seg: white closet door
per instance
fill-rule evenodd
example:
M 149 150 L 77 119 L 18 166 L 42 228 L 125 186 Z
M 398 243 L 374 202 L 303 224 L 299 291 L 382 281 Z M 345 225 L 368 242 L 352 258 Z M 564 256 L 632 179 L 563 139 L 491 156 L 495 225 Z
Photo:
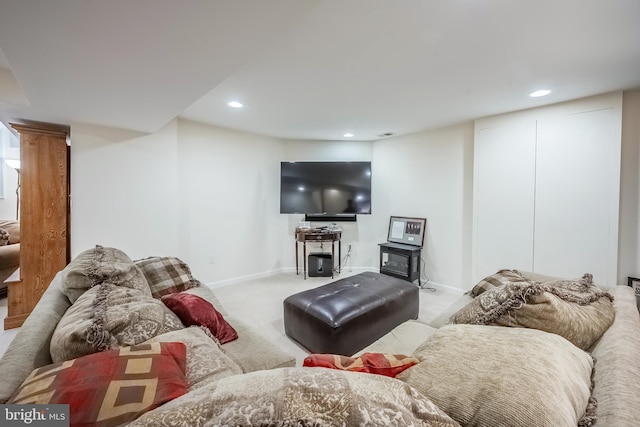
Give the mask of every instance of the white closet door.
M 598 283 L 615 283 L 617 251 L 620 143 L 615 141 L 613 108 L 606 108 L 577 114 L 538 120 L 537 131 L 535 209 L 534 271 L 564 277 L 578 277 L 587 272 L 592 273 Z
M 514 268 L 532 272 L 533 248 L 534 195 L 535 169 L 535 120 L 501 123 L 493 127 L 476 127 L 474 147 L 474 215 L 473 280 L 477 281 L 504 268 Z

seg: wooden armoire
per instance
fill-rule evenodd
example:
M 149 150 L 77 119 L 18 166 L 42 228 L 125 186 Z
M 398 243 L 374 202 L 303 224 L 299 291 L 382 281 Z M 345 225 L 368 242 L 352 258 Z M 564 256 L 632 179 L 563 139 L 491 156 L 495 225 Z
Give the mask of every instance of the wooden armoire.
M 70 255 L 69 224 L 69 147 L 67 143 L 67 131 L 54 127 L 49 128 L 17 124 L 10 124 L 20 135 L 20 155 L 21 159 L 20 174 L 20 259 L 19 273 L 14 281 L 8 282 L 8 314 L 4 321 L 4 329 L 20 327 L 42 296 L 57 272 L 61 270 L 68 264 Z

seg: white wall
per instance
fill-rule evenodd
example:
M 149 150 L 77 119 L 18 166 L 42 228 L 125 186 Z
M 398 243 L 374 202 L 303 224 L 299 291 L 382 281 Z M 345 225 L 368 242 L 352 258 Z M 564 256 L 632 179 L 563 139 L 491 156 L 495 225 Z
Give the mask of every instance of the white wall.
M 374 231 L 369 241 L 373 245 L 386 241 L 390 216 L 425 217 L 427 221 L 424 247 L 422 251 L 423 273 L 436 283 L 464 290 L 470 289 L 471 224 L 473 149 L 473 123 L 467 123 L 447 128 L 377 141 L 374 145 L 374 162 L 373 183 L 375 190 L 373 197 L 373 209 L 376 214 L 372 226 Z
M 469 288 L 472 144 L 472 123 L 375 142 L 287 141 L 214 127 L 177 119 L 155 134 L 141 136 L 85 125 L 72 125 L 71 179 L 72 183 L 72 256 L 96 244 L 119 247 L 133 258 L 155 255 L 175 255 L 188 262 L 195 276 L 207 284 L 221 284 L 295 268 L 294 230 L 303 215 L 279 215 L 279 161 L 346 160 L 372 160 L 373 215 L 359 215 L 356 223 L 343 223 L 343 259 L 348 245 L 352 244 L 352 256 L 346 268 L 376 270 L 379 262 L 379 243 L 386 241 L 389 215 L 428 217 L 424 256 L 427 275 L 435 282 L 462 289 Z
M 3 187 L 0 193 L 0 219 L 7 219 L 16 220 L 16 203 L 17 205 L 16 191 L 18 180 L 18 175 L 16 170 L 8 166 L 2 159 L 20 159 L 19 147 L 14 146 L 18 139 L 0 122 L 0 148 L 1 152 L 0 165 L 0 173 L 2 173 L 2 183 Z
M 640 277 L 640 159 L 640 91 L 632 91 L 623 93 L 622 132 L 621 183 L 620 194 L 619 253 L 618 263 L 618 284 L 627 284 L 627 276 Z
M 181 225 L 179 211 L 177 176 L 177 121 L 174 120 L 153 135 L 144 135 L 121 130 L 81 124 L 71 125 L 71 247 L 72 257 L 98 244 L 120 248 L 134 259 L 154 255 L 182 255 L 178 243 Z
M 189 263 L 198 279 L 211 284 L 228 283 L 248 277 L 255 277 L 277 271 L 291 271 L 295 266 L 294 230 L 303 216 L 278 214 L 279 162 L 291 160 L 371 160 L 373 168 L 373 215 L 359 215 L 357 223 L 342 223 L 344 245 L 353 244 L 352 268 L 378 269 L 378 243 L 386 241 L 389 215 L 427 217 L 427 228 L 423 253 L 427 274 L 433 282 L 465 290 L 470 289 L 473 156 L 473 123 L 372 142 L 335 142 L 287 141 L 223 129 L 177 119 L 158 132 L 151 135 L 133 134 L 118 130 L 75 124 L 71 126 L 72 256 L 96 244 L 118 246 L 134 258 L 152 255 L 176 255 Z M 628 275 L 640 275 L 640 203 L 639 199 L 640 177 L 638 166 L 640 159 L 640 91 L 624 94 L 622 184 L 620 232 L 620 281 Z M 226 198 L 236 209 L 230 209 L 218 200 Z
M 280 161 L 282 154 L 282 142 L 278 139 L 214 127 L 180 119 L 178 128 L 179 184 L 180 197 L 176 201 L 181 207 L 180 221 L 186 227 L 180 238 L 194 276 L 208 284 L 218 284 L 256 277 L 272 273 L 289 264 L 280 255 L 281 243 L 286 236 L 281 230 L 282 219 L 279 213 L 279 195 Z
M 283 142 L 284 150 L 281 158 L 278 162 L 278 169 L 280 161 L 372 161 L 373 155 L 373 143 L 369 142 L 347 141 L 307 141 L 287 140 Z M 337 224 L 342 230 L 342 259 L 345 263 L 344 268 L 355 270 L 369 270 L 377 266 L 377 242 L 371 241 L 371 228 L 372 220 L 376 215 L 375 207 L 370 215 L 357 215 L 357 222 L 341 222 Z M 281 259 L 284 266 L 289 270 L 295 270 L 295 229 L 300 221 L 304 220 L 304 215 L 281 214 L 280 234 L 286 236 L 281 249 Z M 319 243 L 312 245 L 307 243 L 308 251 L 317 251 L 320 247 Z M 372 181 L 373 199 L 378 190 Z M 376 173 L 376 166 L 372 163 L 372 180 Z M 324 251 L 330 251 L 330 244 L 324 243 Z M 350 259 L 346 259 L 349 245 L 351 245 Z M 319 222 L 313 224 L 319 226 L 329 224 L 327 223 Z M 300 252 L 300 272 L 302 268 L 302 256 Z M 339 251 L 336 246 L 336 257 Z
M 475 147 L 474 254 L 472 261 L 472 278 L 477 281 L 501 268 L 513 268 L 562 277 L 579 277 L 586 272 L 593 274 L 595 282 L 607 285 L 614 284 L 617 280 L 622 92 L 615 92 L 589 98 L 485 118 L 476 121 Z

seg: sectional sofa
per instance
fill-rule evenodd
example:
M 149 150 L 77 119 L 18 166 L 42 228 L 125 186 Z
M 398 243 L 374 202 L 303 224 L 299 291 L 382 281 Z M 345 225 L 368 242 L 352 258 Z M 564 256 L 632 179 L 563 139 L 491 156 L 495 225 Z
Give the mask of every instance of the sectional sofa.
M 547 316 L 549 306 L 560 305 L 542 284 L 557 278 L 523 274 L 533 284 L 517 285 L 508 296 L 502 286 L 490 308 L 479 302 L 482 295 L 465 295 L 430 325 L 411 320 L 364 350 L 397 353 L 410 348 L 417 363 L 393 377 L 335 369 L 296 366 L 296 359 L 277 348 L 222 307 L 211 290 L 194 279 L 184 264 L 164 257 L 133 261 L 120 251 L 99 247 L 82 254 L 55 278 L 0 361 L 0 403 L 54 403 L 80 400 L 81 416 L 103 426 L 116 425 L 146 426 L 151 425 L 247 425 L 490 426 L 633 426 L 640 418 L 640 320 L 632 289 L 622 285 L 599 293 L 581 306 L 593 306 L 592 301 L 604 301 L 596 313 L 615 311 L 600 332 L 587 329 L 572 337 L 514 324 L 500 326 L 498 316 L 482 316 L 525 288 L 523 304 L 540 305 L 532 310 Z M 214 306 L 217 320 L 228 324 L 238 337 L 222 344 L 215 334 L 223 330 L 191 325 L 163 303 L 169 295 L 194 295 Z M 520 306 L 501 310 L 502 322 L 524 321 Z M 173 272 L 169 280 L 148 270 L 148 265 L 168 262 Z M 482 321 L 449 322 L 465 313 Z M 584 323 L 580 313 L 568 323 Z M 590 333 L 594 341 L 580 339 Z

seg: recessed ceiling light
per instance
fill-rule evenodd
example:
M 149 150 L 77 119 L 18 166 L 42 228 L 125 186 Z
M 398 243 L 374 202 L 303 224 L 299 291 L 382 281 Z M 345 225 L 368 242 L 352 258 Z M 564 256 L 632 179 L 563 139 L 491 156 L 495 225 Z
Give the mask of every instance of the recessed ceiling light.
M 229 106 L 235 108 L 242 108 L 243 106 L 243 104 L 237 101 L 232 101 L 228 103 Z
M 551 94 L 551 90 L 544 89 L 542 90 L 538 90 L 533 92 L 528 95 L 531 97 L 540 97 L 548 95 L 550 92 Z
M 347 138 L 353 137 L 355 135 L 351 133 L 345 133 L 343 136 Z

